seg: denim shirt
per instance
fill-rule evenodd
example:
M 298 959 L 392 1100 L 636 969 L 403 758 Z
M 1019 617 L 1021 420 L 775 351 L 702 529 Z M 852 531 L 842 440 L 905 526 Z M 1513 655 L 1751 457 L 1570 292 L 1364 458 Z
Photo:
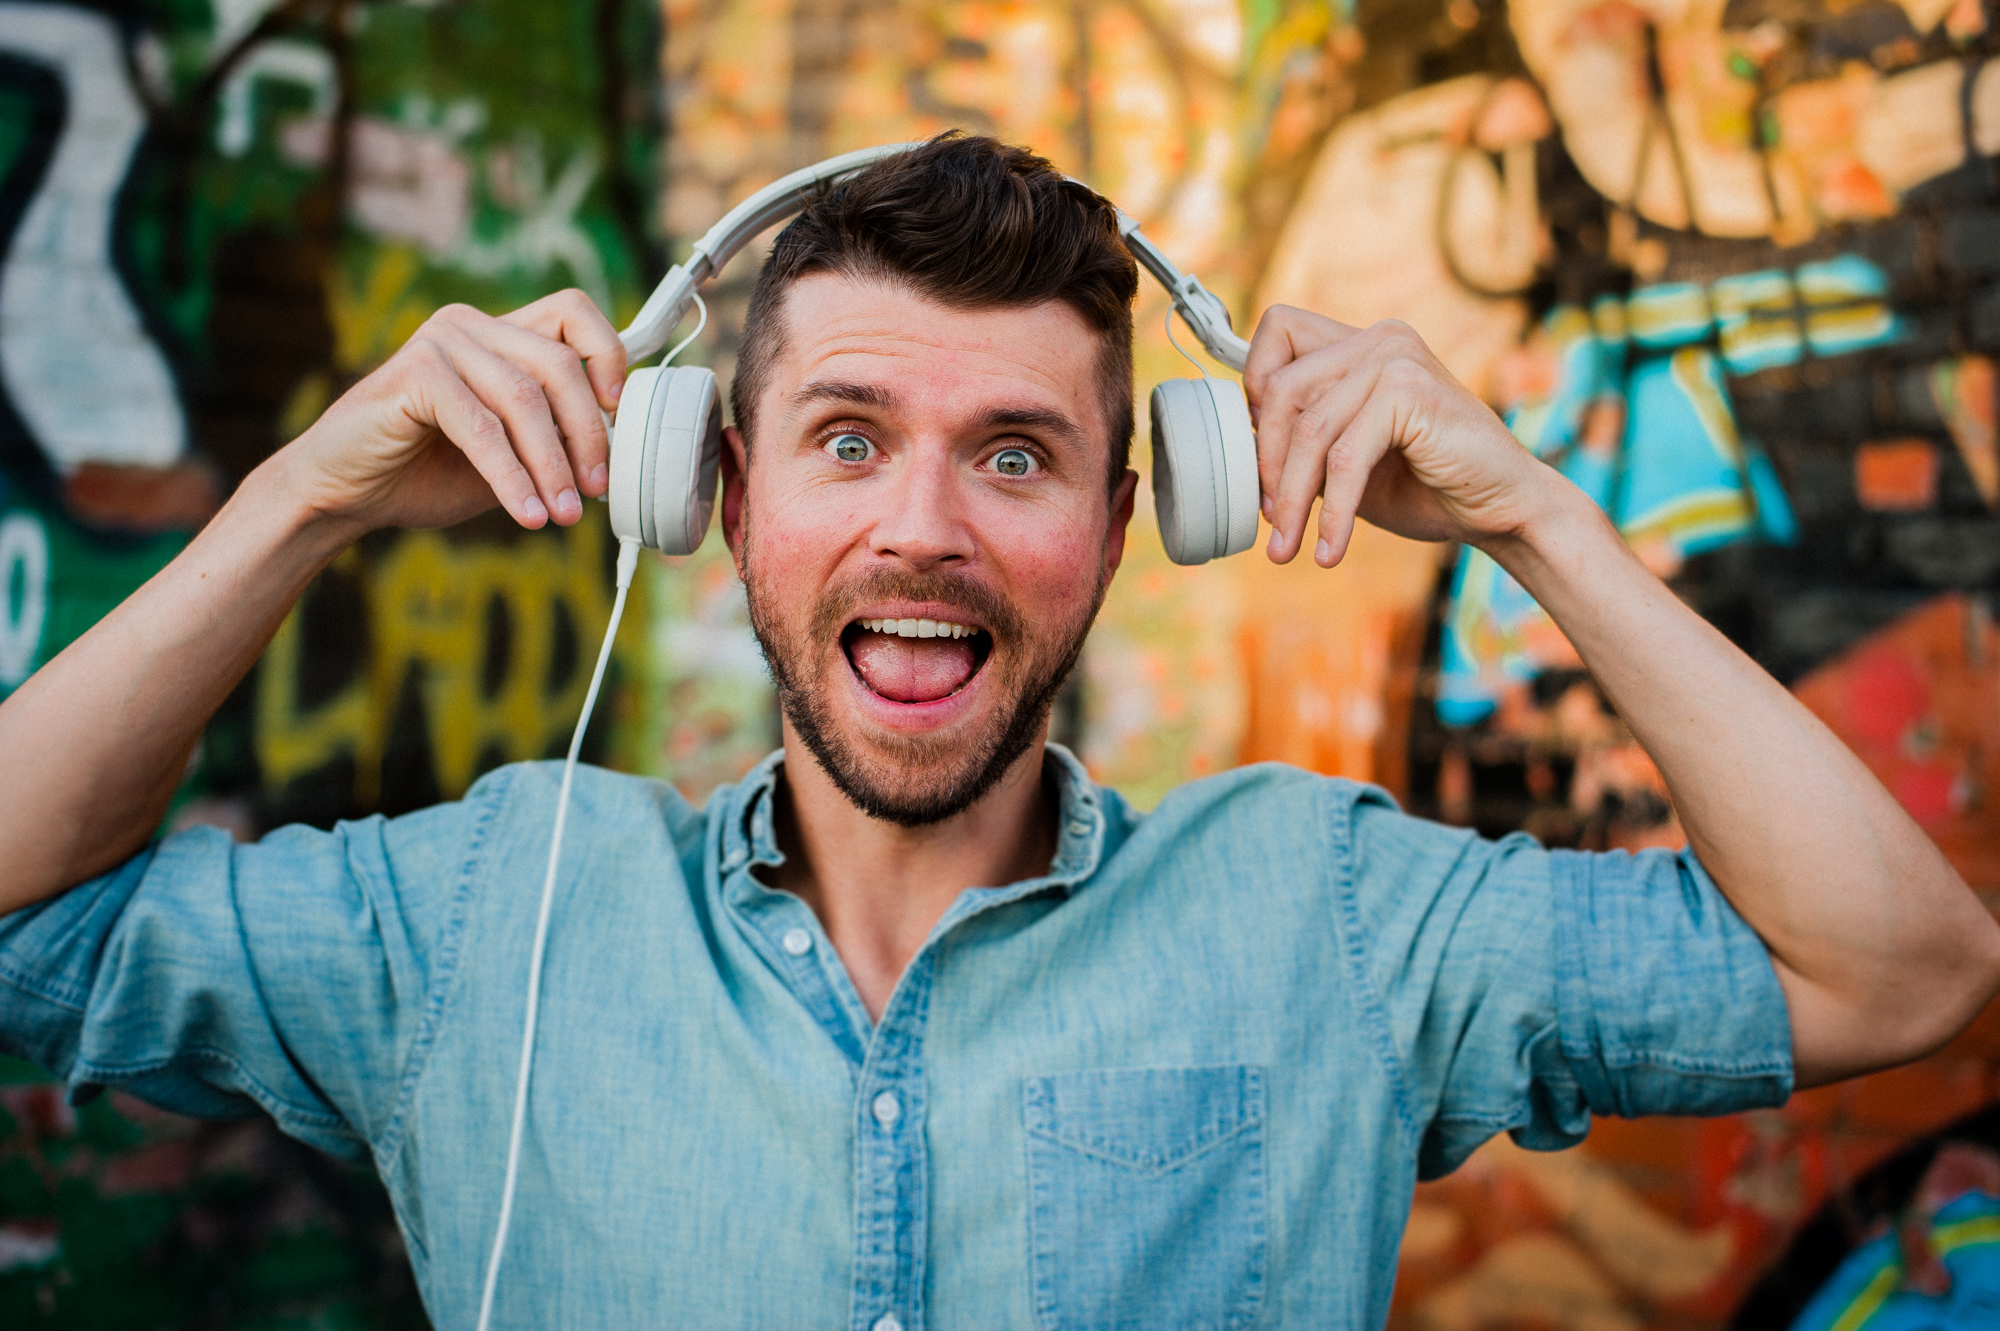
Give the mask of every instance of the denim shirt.
M 664 783 L 580 770 L 549 945 L 529 1125 L 494 1325 L 543 1331 L 567 1327 L 1125 1328 L 1372 1327 L 1384 1323 L 1413 1181 L 1447 1172 L 1501 1130 L 1538 1149 L 1577 1143 L 1593 1114 L 1716 1113 L 1782 1102 L 1792 1080 L 1787 1012 L 1766 951 L 1690 855 L 1552 853 L 1520 835 L 1497 842 L 1404 816 L 1380 790 L 1268 764 L 1185 785 L 1143 816 L 1052 745 L 1045 770 L 1059 795 L 1059 847 L 1045 876 L 959 895 L 872 1023 L 811 909 L 757 877 L 782 859 L 772 828 L 778 754 L 697 811 Z M 280 830 L 250 846 L 203 828 L 175 834 L 108 876 L 0 921 L 0 1043 L 53 1069 L 80 1095 L 110 1084 L 186 1114 L 270 1113 L 288 1134 L 376 1168 L 387 1183 L 432 1317 L 442 1329 L 472 1325 L 501 1191 L 530 950 L 560 768 L 526 763 L 490 774 L 462 801 L 397 819 Z

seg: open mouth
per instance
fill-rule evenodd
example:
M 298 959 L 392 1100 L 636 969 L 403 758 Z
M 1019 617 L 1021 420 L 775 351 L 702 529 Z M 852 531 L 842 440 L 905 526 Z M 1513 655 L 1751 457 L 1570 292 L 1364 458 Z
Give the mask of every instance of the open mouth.
M 913 704 L 934 702 L 961 692 L 977 676 L 991 654 L 992 636 L 980 627 L 957 622 L 922 618 L 861 618 L 847 625 L 840 640 L 855 676 L 872 692 L 890 702 Z

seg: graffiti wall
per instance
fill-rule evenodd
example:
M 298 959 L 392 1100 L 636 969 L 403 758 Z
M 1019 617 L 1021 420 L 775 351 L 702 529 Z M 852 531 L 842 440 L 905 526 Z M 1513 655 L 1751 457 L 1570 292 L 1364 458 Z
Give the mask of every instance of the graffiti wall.
M 819 154 L 961 124 L 1029 142 L 1114 197 L 1249 322 L 1269 302 L 1295 303 L 1356 323 L 1403 318 L 1541 454 L 1596 497 L 1654 569 L 1802 695 L 1870 764 L 1982 892 L 2000 893 L 2000 809 L 1990 799 L 2000 702 L 1989 606 L 2000 555 L 1992 370 L 2000 207 L 2000 80 L 1988 75 L 1989 15 L 1979 4 L 1632 5 L 1581 0 L 1377 4 L 905 3 L 722 0 L 670 6 L 666 67 L 673 121 L 664 208 L 675 235 L 694 235 L 756 185 Z M 1631 847 L 1682 841 L 1663 783 L 1544 614 L 1488 561 L 1363 530 L 1338 576 L 1246 559 L 1182 571 L 1143 532 L 1086 652 L 1074 736 L 1095 773 L 1146 803 L 1182 779 L 1269 757 L 1390 785 L 1415 811 L 1496 833 L 1524 828 L 1555 845 Z M 1786 1326 L 1838 1260 L 1904 1213 L 1941 1129 L 1974 1122 L 2000 1092 L 1990 1020 L 1914 1068 L 1799 1097 L 1784 1110 L 1712 1121 L 1603 1122 L 1579 1152 L 1542 1157 L 1497 1141 L 1454 1178 L 1420 1188 L 1399 1271 L 1396 1328 L 1678 1328 Z M 1140 380 L 1188 372 L 1162 333 L 1163 300 L 1141 292 Z M 703 351 L 726 374 L 753 265 L 732 273 Z
M 614 313 L 632 311 L 663 263 L 656 212 L 659 13 L 638 0 L 551 6 L 496 0 L 442 6 L 345 0 L 231 0 L 91 5 L 6 2 L 0 4 L 0 694 L 13 687 L 171 558 L 242 477 L 395 348 L 440 304 L 461 300 L 496 312 L 572 284 Z M 278 822 L 407 809 L 456 795 L 491 766 L 564 746 L 609 612 L 610 541 L 600 512 L 572 531 L 527 536 L 489 519 L 444 533 L 383 534 L 362 543 L 317 583 L 205 740 L 174 817 L 217 822 L 247 835 Z M 236 1325 L 295 1317 L 362 1325 L 421 1325 L 389 1217 L 373 1184 L 295 1150 L 265 1127 L 194 1126 L 119 1097 L 71 1112 L 29 1068 L 0 1067 L 0 1325 Z M 646 681 L 644 610 L 633 616 L 614 687 L 622 701 Z M 595 756 L 617 759 L 624 734 L 613 721 L 592 737 Z

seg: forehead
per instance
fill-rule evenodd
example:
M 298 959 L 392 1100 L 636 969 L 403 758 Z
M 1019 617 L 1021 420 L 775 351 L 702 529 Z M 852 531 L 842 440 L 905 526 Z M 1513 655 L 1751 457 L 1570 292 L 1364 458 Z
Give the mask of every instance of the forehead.
M 966 310 L 949 308 L 891 280 L 818 272 L 791 285 L 782 304 L 784 334 L 759 406 L 760 417 L 783 429 L 790 401 L 801 384 L 829 382 L 880 387 L 898 409 L 943 422 L 953 418 L 979 415 L 995 405 L 1036 407 L 1065 413 L 1102 446 L 1107 428 L 1097 404 L 1098 337 L 1074 309 L 1059 300 L 1015 308 Z

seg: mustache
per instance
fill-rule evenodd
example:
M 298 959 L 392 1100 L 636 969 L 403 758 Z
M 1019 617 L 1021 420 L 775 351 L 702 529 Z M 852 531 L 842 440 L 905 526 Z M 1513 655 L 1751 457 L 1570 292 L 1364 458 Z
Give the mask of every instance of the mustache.
M 937 602 L 958 608 L 988 631 L 995 643 L 1022 641 L 1024 634 L 1021 617 L 1009 601 L 972 576 L 947 569 L 924 573 L 901 569 L 877 568 L 823 592 L 812 618 L 813 637 L 821 640 L 839 635 L 863 605 L 882 600 Z

